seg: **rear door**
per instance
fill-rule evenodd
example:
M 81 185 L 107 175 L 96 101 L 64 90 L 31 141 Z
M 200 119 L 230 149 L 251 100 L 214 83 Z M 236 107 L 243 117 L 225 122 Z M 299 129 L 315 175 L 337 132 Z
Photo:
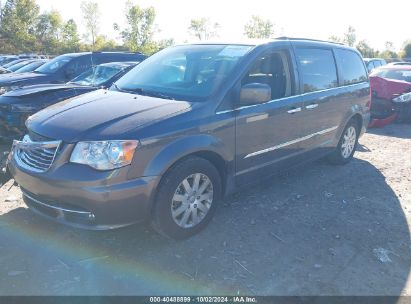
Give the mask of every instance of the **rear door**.
M 273 173 L 275 169 L 283 165 L 295 155 L 302 153 L 298 142 L 304 133 L 304 119 L 302 113 L 303 104 L 300 97 L 296 94 L 298 90 L 296 86 L 298 79 L 295 74 L 295 60 L 290 51 L 290 44 L 283 47 L 274 48 L 262 55 L 251 64 L 250 68 L 241 81 L 241 86 L 251 83 L 259 83 L 268 84 L 271 88 L 272 93 L 271 100 L 265 103 L 241 107 L 237 107 L 236 126 L 236 184 L 240 185 Z
M 303 110 L 304 116 L 305 140 L 301 142 L 301 148 L 307 150 L 330 145 L 347 110 L 347 101 L 344 101 L 343 91 L 338 89 L 339 84 L 336 63 L 332 48 L 317 46 L 312 47 L 303 45 L 295 47 L 296 58 L 300 76 L 300 89 L 303 93 L 304 106 Z

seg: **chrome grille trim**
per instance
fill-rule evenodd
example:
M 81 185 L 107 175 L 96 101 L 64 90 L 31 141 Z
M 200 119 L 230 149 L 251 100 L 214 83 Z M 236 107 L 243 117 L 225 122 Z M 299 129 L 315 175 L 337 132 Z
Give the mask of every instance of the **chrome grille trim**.
M 13 140 L 13 147 L 12 151 L 14 159 L 19 166 L 33 172 L 39 173 L 43 173 L 49 170 L 53 163 L 60 145 L 62 141 L 52 141 L 40 142 L 32 141 L 29 135 L 25 135 L 22 141 Z

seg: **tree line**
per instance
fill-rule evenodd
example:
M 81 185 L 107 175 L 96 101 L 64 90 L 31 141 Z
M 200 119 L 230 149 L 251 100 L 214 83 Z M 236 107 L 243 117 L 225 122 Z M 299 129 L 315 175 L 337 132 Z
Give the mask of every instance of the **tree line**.
M 64 20 L 58 10 L 40 13 L 40 9 L 35 0 L 7 0 L 2 7 L 0 0 L 0 53 L 16 53 L 33 52 L 41 54 L 57 55 L 64 53 L 84 51 L 127 51 L 142 52 L 146 54 L 151 54 L 174 43 L 173 39 L 154 40 L 155 34 L 161 31 L 155 23 L 156 13 L 154 7 L 143 8 L 130 1 L 126 2 L 124 10 L 125 25 L 121 27 L 118 23 L 113 24 L 113 28 L 119 35 L 121 42 L 110 39 L 100 32 L 100 9 L 97 1 L 86 0 L 81 3 L 82 18 L 87 33 L 80 38 L 77 23 L 72 19 Z M 411 41 L 405 41 L 402 49 L 398 54 L 394 50 L 393 43 L 388 40 L 385 44 L 385 49 L 381 51 L 373 49 L 366 40 L 357 41 L 356 31 L 351 25 L 342 37 L 332 36 L 328 39 L 332 41 L 344 43 L 357 48 L 364 57 L 403 58 L 411 58 Z M 249 38 L 261 39 L 274 37 L 275 31 L 275 26 L 270 20 L 254 15 L 244 24 L 243 35 Z M 201 40 L 209 40 L 219 36 L 220 24 L 207 18 L 199 18 L 190 20 L 186 31 L 194 38 Z
M 364 58 L 374 58 L 395 59 L 404 58 L 411 59 L 411 40 L 406 40 L 403 44 L 401 50 L 398 52 L 395 51 L 393 42 L 389 41 L 386 41 L 384 50 L 381 51 L 373 48 L 369 45 L 368 41 L 364 39 L 357 41 L 357 37 L 356 30 L 353 26 L 349 26 L 347 30 L 342 37 L 336 36 L 334 35 L 328 38 L 330 41 L 347 44 L 349 46 L 357 48 Z

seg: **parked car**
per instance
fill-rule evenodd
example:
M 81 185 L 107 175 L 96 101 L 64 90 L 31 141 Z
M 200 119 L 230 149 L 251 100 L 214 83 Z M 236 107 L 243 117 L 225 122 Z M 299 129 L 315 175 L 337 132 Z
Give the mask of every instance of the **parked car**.
M 22 141 L 15 141 L 8 165 L 10 172 L 23 191 L 25 201 L 32 210 L 57 221 L 88 229 L 110 229 L 149 219 L 158 231 L 173 238 L 186 238 L 201 230 L 210 221 L 221 198 L 237 189 L 247 188 L 249 184 L 277 173 L 301 162 L 326 156 L 335 164 L 347 164 L 353 157 L 359 136 L 364 133 L 369 122 L 370 92 L 368 75 L 360 54 L 354 49 L 342 45 L 310 40 L 281 38 L 265 44 L 207 44 L 175 46 L 162 50 L 141 63 L 115 83 L 109 91 L 99 90 L 49 107 L 30 117 L 27 122 L 28 132 Z
M 0 75 L 10 73 L 10 71 L 2 67 L 0 67 Z
M 3 65 L 2 67 L 6 69 L 7 69 L 12 66 L 19 63 L 26 61 L 28 60 L 26 59 L 16 59 L 12 61 L 11 61 L 8 63 Z
M 19 59 L 19 57 L 14 55 L 5 55 L 0 58 L 0 66 L 2 66 L 9 63 L 9 62 Z
M 44 59 L 40 59 L 33 61 L 33 62 L 26 65 L 16 70 L 15 73 L 19 73 L 32 72 L 41 66 L 49 61 L 50 60 Z
M 39 59 L 29 59 L 25 60 L 10 66 L 7 69 L 11 72 L 15 72 L 19 69 L 32 63 L 37 61 Z
M 64 100 L 102 88 L 109 88 L 112 84 L 135 66 L 138 62 L 117 62 L 103 64 L 94 67 L 90 69 L 66 84 L 49 84 L 28 86 L 12 91 L 0 96 L 0 121 L 3 126 L 0 129 L 0 136 L 3 140 L 12 139 L 20 139 L 26 131 L 24 123 L 29 116 L 46 107 Z
M 376 58 L 364 58 L 364 61 L 367 67 L 368 73 L 370 73 L 376 68 L 378 68 L 387 64 L 385 60 L 384 59 Z
M 407 62 L 403 61 L 401 62 L 392 62 L 387 65 L 393 66 L 404 65 L 411 65 L 411 62 Z
M 396 120 L 399 122 L 404 122 L 411 121 L 411 66 L 402 65 L 395 66 L 389 65 L 375 70 L 370 76 L 370 80 L 372 92 L 371 122 L 370 127 L 382 127 Z
M 6 92 L 11 91 L 23 86 L 38 84 L 59 83 L 65 83 L 76 77 L 93 66 L 104 63 L 126 61 L 140 61 L 147 57 L 139 53 L 109 52 L 87 52 L 85 53 L 76 53 L 63 55 L 59 56 L 45 64 L 41 66 L 31 73 L 7 74 L 0 76 L 0 95 Z

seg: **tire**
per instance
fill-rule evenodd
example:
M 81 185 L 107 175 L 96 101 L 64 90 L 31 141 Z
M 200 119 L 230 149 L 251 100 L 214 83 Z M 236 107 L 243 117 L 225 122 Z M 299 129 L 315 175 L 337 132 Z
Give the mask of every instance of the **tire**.
M 173 166 L 164 176 L 159 186 L 155 201 L 152 223 L 153 228 L 162 235 L 179 240 L 188 238 L 199 232 L 207 226 L 213 216 L 222 192 L 221 182 L 221 178 L 215 166 L 205 159 L 198 157 L 190 157 Z M 196 188 L 198 193 L 195 193 Z
M 358 123 L 355 120 L 351 119 L 345 127 L 338 144 L 334 152 L 329 155 L 328 159 L 331 164 L 338 165 L 345 165 L 351 161 L 357 148 L 358 144 L 359 134 L 360 132 Z

